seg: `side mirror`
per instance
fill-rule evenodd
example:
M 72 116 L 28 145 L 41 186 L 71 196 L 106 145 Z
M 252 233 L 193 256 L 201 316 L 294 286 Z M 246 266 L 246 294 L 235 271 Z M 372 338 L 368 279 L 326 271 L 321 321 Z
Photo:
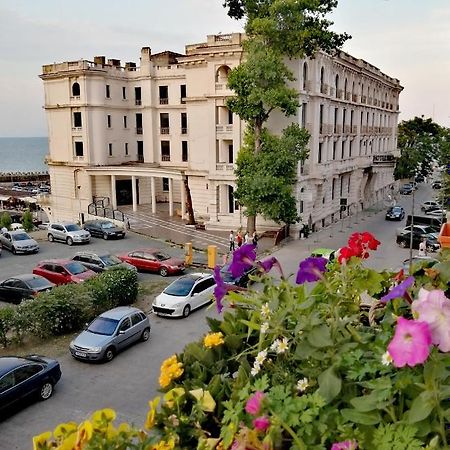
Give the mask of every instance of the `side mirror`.
M 125 334 L 125 331 L 123 330 L 119 330 L 119 333 L 117 334 L 121 335 Z
M 192 294 L 192 297 L 198 296 L 199 294 L 200 293 L 196 292 Z

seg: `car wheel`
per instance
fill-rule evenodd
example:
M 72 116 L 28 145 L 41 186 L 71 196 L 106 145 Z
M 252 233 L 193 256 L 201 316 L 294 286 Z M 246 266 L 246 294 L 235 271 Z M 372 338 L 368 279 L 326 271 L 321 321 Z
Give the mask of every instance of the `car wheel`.
M 103 239 L 106 240 L 108 240 L 108 236 L 105 232 L 103 235 Z
M 435 250 L 433 246 L 429 245 L 428 244 L 426 248 L 427 252 L 434 252 Z
M 115 351 L 113 347 L 109 347 L 106 351 L 104 357 L 105 361 L 110 362 L 115 356 Z
M 191 309 L 189 305 L 186 305 L 183 309 L 182 315 L 184 318 L 188 317 L 191 311 Z
M 49 242 L 53 242 L 54 240 L 54 236 L 52 234 L 48 234 L 48 240 Z
M 11 251 L 15 256 L 17 253 L 17 251 L 15 247 L 13 246 L 11 247 Z
M 144 342 L 148 340 L 150 336 L 150 328 L 146 328 L 142 333 L 141 338 L 142 341 Z
M 48 399 L 52 396 L 53 390 L 53 385 L 50 381 L 46 381 L 41 387 L 38 394 L 40 400 L 44 400 L 43 401 Z
M 73 239 L 70 237 L 69 236 L 66 240 L 66 243 L 70 246 L 74 245 L 73 244 Z
M 407 246 L 407 245 L 406 241 L 402 240 L 399 242 L 399 246 L 402 248 L 406 248 Z
M 161 267 L 159 271 L 159 273 L 162 277 L 166 277 L 168 274 L 168 269 L 165 267 Z

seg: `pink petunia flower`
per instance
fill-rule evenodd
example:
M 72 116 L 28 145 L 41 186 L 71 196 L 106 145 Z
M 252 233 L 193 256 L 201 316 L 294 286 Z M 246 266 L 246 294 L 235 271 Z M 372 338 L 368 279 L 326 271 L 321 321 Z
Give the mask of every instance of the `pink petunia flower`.
M 248 399 L 246 404 L 245 409 L 247 413 L 255 416 L 259 414 L 261 407 L 262 402 L 265 396 L 263 392 L 259 391 L 256 391 L 255 394 Z
M 426 322 L 409 320 L 399 316 L 394 336 L 388 346 L 388 351 L 393 360 L 393 364 L 397 367 L 403 367 L 407 365 L 411 367 L 425 362 L 429 355 L 430 351 L 430 346 L 432 341 L 430 327 Z
M 355 450 L 359 447 L 358 446 L 357 442 L 354 440 L 348 440 L 336 443 L 332 444 L 331 450 Z
M 436 290 L 428 291 L 422 288 L 419 292 L 418 296 L 419 298 L 412 303 L 412 310 L 418 315 L 418 319 L 428 324 L 431 332 L 432 342 L 434 344 L 443 352 L 450 352 L 450 301 L 442 290 Z
M 266 431 L 267 429 L 270 425 L 270 421 L 268 417 L 266 416 L 260 416 L 262 417 L 255 418 L 252 422 L 255 429 L 262 432 Z

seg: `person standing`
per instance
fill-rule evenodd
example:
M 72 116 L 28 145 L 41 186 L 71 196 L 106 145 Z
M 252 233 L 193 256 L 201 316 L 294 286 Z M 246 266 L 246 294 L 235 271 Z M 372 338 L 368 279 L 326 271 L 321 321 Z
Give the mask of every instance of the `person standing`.
M 258 239 L 259 239 L 255 229 L 252 235 L 252 241 L 253 245 L 257 246 L 258 244 Z
M 427 238 L 423 237 L 419 245 L 419 251 L 418 255 L 421 256 L 427 256 L 427 250 L 426 239 Z
M 229 250 L 230 252 L 235 250 L 235 241 L 234 232 L 232 231 L 230 231 L 229 240 Z
M 244 236 L 244 242 L 247 244 L 251 243 L 251 239 L 250 235 L 248 231 L 247 230 Z
M 236 241 L 238 248 L 242 246 L 243 240 L 242 235 L 240 230 L 239 230 L 236 236 Z

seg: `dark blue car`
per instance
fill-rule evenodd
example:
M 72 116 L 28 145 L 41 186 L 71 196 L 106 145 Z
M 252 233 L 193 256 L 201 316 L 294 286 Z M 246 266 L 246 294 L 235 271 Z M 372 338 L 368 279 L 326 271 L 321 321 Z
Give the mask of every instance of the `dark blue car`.
M 10 356 L 0 357 L 0 412 L 5 413 L 6 409 L 21 401 L 31 397 L 36 397 L 40 400 L 46 400 L 51 397 L 55 385 L 59 380 L 61 376 L 60 364 L 55 360 L 41 356 L 33 355 L 24 357 L 16 357 Z

